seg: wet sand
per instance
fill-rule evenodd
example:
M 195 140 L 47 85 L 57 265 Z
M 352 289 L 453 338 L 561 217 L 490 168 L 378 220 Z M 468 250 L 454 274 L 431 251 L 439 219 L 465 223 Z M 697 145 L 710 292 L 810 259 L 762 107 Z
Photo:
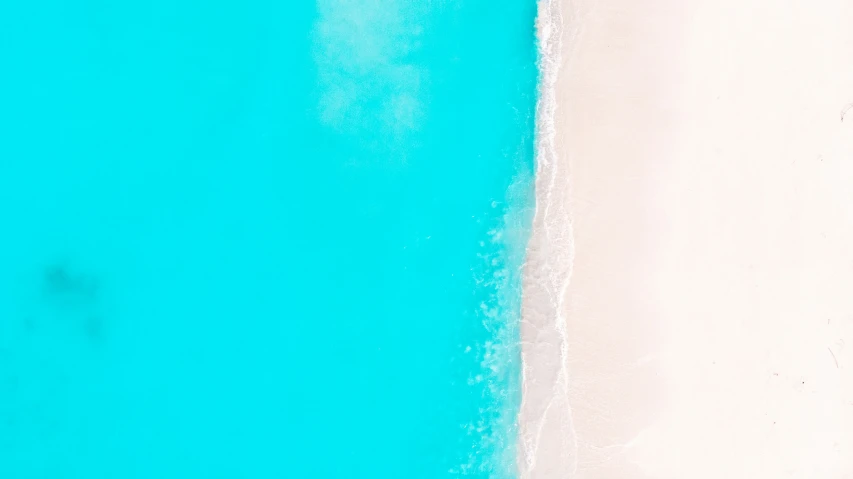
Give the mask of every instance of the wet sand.
M 519 460 L 522 477 L 603 479 L 686 478 L 853 478 L 853 267 L 853 112 L 842 122 L 842 112 L 853 100 L 853 4 L 841 1 L 806 2 L 622 0 L 541 1 L 539 30 L 545 63 L 539 119 L 537 210 L 526 269 L 522 332 L 525 370 Z

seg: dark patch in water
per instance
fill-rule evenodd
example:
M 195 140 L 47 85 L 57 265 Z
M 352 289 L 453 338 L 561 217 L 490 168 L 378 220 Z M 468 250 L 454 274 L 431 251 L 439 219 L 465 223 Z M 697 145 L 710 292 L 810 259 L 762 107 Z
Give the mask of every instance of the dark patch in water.
M 97 281 L 92 278 L 88 278 L 82 275 L 76 275 L 71 273 L 66 265 L 62 264 L 55 264 L 46 269 L 44 275 L 45 290 L 48 295 L 58 297 L 73 297 L 86 300 L 94 300 L 97 292 Z
M 98 342 L 103 340 L 104 334 L 104 319 L 98 312 L 98 302 L 99 284 L 96 278 L 74 270 L 65 263 L 59 262 L 45 268 L 43 276 L 43 287 L 46 298 L 57 309 L 54 313 L 66 320 L 90 342 Z M 28 319 L 24 329 L 33 332 L 36 326 L 34 320 Z

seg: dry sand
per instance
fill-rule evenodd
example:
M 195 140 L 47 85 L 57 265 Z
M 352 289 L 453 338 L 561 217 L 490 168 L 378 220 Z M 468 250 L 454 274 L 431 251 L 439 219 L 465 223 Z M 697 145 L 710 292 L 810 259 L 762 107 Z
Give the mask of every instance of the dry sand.
M 853 2 L 846 0 L 552 0 L 540 0 L 540 31 L 546 63 L 539 117 L 537 211 L 526 270 L 522 329 L 524 377 L 519 463 L 523 478 L 632 479 L 853 478 L 853 108 L 844 122 L 841 113 L 853 100 Z

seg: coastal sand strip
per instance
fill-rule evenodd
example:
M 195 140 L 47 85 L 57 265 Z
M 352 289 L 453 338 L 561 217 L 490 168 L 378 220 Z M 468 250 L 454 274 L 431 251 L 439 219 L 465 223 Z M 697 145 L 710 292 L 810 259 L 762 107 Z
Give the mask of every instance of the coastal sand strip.
M 524 478 L 638 479 L 649 478 L 853 478 L 853 240 L 853 116 L 842 122 L 842 113 L 853 100 L 853 4 L 839 0 L 793 1 L 562 0 L 558 5 L 541 0 L 539 34 L 562 21 L 560 51 L 555 65 L 543 64 L 542 102 L 547 101 L 551 85 L 556 108 L 540 103 L 536 219 L 527 259 L 522 331 L 525 377 L 520 422 L 519 468 Z

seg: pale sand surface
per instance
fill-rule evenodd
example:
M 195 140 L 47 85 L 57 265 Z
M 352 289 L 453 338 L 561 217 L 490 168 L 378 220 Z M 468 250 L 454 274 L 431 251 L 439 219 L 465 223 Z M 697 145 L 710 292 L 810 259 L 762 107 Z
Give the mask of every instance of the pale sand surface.
M 632 479 L 853 478 L 853 113 L 842 123 L 841 112 L 853 99 L 853 2 L 838 0 L 765 1 L 753 0 L 560 0 L 563 37 L 556 87 L 556 126 L 552 153 L 542 153 L 537 188 L 537 212 L 526 272 L 522 333 L 525 377 L 520 423 L 520 469 L 524 478 Z M 550 144 L 540 130 L 540 149 Z

